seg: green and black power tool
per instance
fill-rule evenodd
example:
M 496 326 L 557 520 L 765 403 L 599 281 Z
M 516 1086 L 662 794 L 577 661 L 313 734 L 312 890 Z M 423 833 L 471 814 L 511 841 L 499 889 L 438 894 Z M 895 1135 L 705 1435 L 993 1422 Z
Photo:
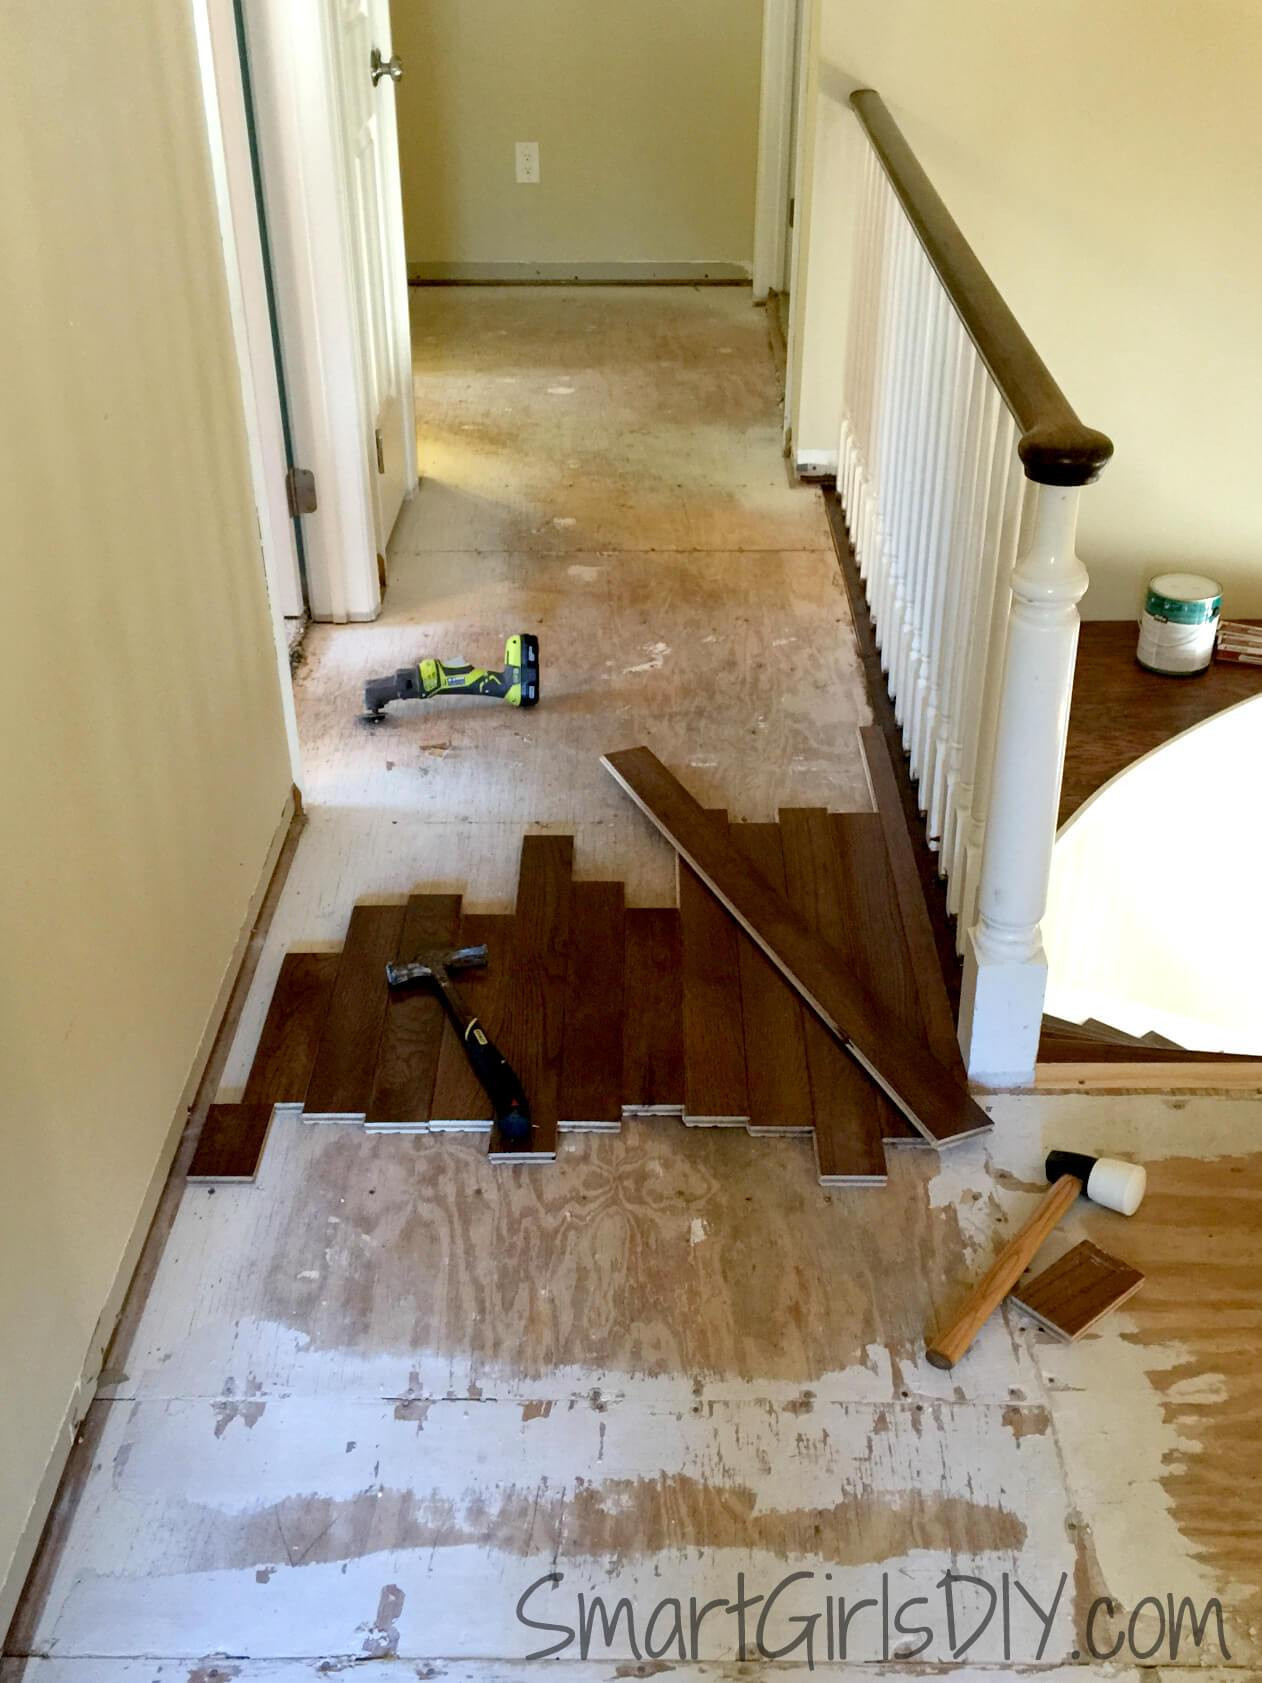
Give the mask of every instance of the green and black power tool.
M 394 700 L 410 699 L 427 700 L 442 695 L 475 695 L 500 699 L 515 707 L 535 707 L 540 695 L 539 639 L 529 632 L 510 635 L 506 641 L 503 671 L 475 667 L 460 660 L 447 662 L 432 658 L 421 659 L 417 665 L 398 670 L 394 675 L 368 680 L 364 688 L 365 715 L 370 722 L 378 722 L 384 718 L 384 708 Z

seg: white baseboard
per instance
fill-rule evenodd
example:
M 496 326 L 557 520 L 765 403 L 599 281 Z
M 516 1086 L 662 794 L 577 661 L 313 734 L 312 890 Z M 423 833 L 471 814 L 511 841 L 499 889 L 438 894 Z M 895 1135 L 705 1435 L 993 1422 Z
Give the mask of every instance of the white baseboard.
M 797 477 L 802 480 L 812 481 L 835 477 L 839 463 L 838 451 L 821 451 L 800 449 L 795 452 L 794 463 L 794 470 Z
M 551 263 L 507 262 L 434 262 L 408 263 L 409 284 L 627 284 L 700 283 L 749 284 L 752 270 L 752 263 L 723 261 L 650 261 Z
M 0 1640 L 8 1629 L 34 1558 L 79 1428 L 96 1393 L 104 1359 L 120 1317 L 181 1138 L 207 1066 L 296 809 L 292 790 L 284 806 L 191 1067 L 144 1195 L 139 1212 L 85 1355 L 83 1370 L 71 1394 L 51 1454 L 0 1590 Z

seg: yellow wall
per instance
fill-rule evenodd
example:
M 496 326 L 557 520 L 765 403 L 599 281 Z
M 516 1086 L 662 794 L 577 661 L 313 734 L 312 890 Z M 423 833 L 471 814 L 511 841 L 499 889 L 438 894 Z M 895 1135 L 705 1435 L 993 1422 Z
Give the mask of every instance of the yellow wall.
M 414 270 L 440 264 L 749 263 L 752 255 L 762 0 L 534 0 L 392 0 L 394 46 L 406 65 L 398 96 L 408 261 Z M 516 186 L 514 144 L 535 139 L 541 146 L 541 180 L 538 186 Z
M 291 782 L 252 497 L 188 7 L 161 0 L 57 0 L 41 7 L 5 7 L 0 50 L 9 72 L 0 112 L 0 309 L 5 347 L 0 404 L 0 537 L 4 554 L 0 644 L 0 896 L 5 960 L 0 970 L 0 1352 L 0 1630 L 26 1558 L 19 1548 L 83 1371 L 100 1358 L 95 1333 L 130 1249 L 282 814 Z
M 1176 564 L 1222 578 L 1227 613 L 1262 615 L 1262 529 L 1258 461 L 1262 430 L 1262 314 L 1262 197 L 1256 180 L 1262 151 L 1262 9 L 1252 0 L 1054 0 L 1040 7 L 987 0 L 821 0 L 820 71 L 824 86 L 872 85 L 882 93 L 960 225 L 1082 418 L 1112 435 L 1117 453 L 1099 485 L 1084 494 L 1080 549 L 1094 580 L 1084 608 L 1092 617 L 1128 617 L 1147 575 Z M 804 433 L 828 436 L 828 395 L 817 387 L 805 392 Z

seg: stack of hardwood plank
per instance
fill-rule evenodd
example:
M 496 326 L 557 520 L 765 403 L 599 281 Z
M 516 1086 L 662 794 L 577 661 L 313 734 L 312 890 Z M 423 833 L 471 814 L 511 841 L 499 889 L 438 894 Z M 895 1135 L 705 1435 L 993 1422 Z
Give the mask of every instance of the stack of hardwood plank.
M 677 907 L 627 908 L 620 882 L 575 880 L 570 836 L 532 835 L 523 840 L 515 910 L 501 916 L 466 912 L 456 894 L 416 894 L 404 904 L 355 906 L 341 954 L 291 952 L 284 958 L 241 1104 L 211 1107 L 189 1178 L 252 1179 L 274 1108 L 300 1110 L 308 1122 L 357 1122 L 374 1132 L 487 1131 L 491 1155 L 510 1157 L 492 1130 L 490 1109 L 436 997 L 424 988 L 391 994 L 384 967 L 428 948 L 485 944 L 489 964 L 459 973 L 458 985 L 522 1080 L 534 1118 L 531 1160 L 551 1161 L 562 1130 L 617 1130 L 625 1117 L 674 1116 L 693 1126 L 738 1126 L 757 1136 L 813 1136 L 821 1181 L 832 1184 L 882 1184 L 887 1143 L 950 1144 L 989 1124 L 966 1094 L 951 1014 L 900 812 L 891 811 L 880 737 L 867 742 L 879 810 L 871 814 L 785 809 L 778 823 L 739 824 L 692 806 L 712 837 L 750 868 L 763 906 L 783 912 L 850 977 L 886 1051 L 852 1046 L 826 1022 L 795 979 L 681 855 Z M 910 1106 L 901 1099 L 899 1070 L 910 1059 L 919 1060 Z

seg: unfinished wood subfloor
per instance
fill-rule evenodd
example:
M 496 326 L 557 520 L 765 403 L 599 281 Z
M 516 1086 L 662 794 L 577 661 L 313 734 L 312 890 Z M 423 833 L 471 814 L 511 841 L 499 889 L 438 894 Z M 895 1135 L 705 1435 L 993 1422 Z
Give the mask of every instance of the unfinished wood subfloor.
M 627 1023 L 624 1094 L 677 1112 L 608 1134 L 561 1134 L 555 1170 L 495 1168 L 483 1138 L 382 1136 L 277 1115 L 258 1185 L 187 1188 L 133 1340 L 114 1350 L 11 1647 L 6 1683 L 313 1683 L 336 1673 L 381 1683 L 401 1673 L 480 1683 L 531 1676 L 519 1657 L 551 1637 L 515 1624 L 515 1599 L 540 1575 L 560 1569 L 569 1624 L 579 1590 L 638 1602 L 764 1591 L 796 1568 L 834 1573 L 834 1594 L 879 1596 L 883 1572 L 915 1589 L 953 1571 L 1014 1572 L 1046 1603 L 1070 1574 L 1052 1639 L 1036 1665 L 1037 1626 L 1021 1626 L 1005 1667 L 995 1624 L 953 1671 L 1035 1678 L 1073 1651 L 1075 1616 L 1095 1593 L 1224 1595 L 1236 1679 L 1258 1665 L 1258 1260 L 1262 1157 L 1243 1155 L 1257 1106 L 1233 1102 L 1017 1097 L 992 1104 L 1000 1126 L 948 1153 L 892 1151 L 885 1193 L 819 1187 L 809 1141 L 681 1127 L 682 1069 L 644 1014 Z M 576 876 L 628 883 L 628 938 L 649 978 L 677 939 L 674 913 L 642 914 L 673 899 L 674 859 L 597 765 L 615 723 L 627 745 L 644 739 L 735 821 L 771 821 L 785 805 L 871 810 L 852 726 L 868 718 L 818 500 L 787 486 L 764 318 L 741 289 L 551 289 L 414 294 L 423 490 L 399 523 L 383 617 L 372 626 L 312 627 L 298 686 L 308 820 L 219 1096 L 240 1099 L 284 953 L 304 943 L 340 948 L 351 904 L 463 891 L 469 918 L 511 908 L 524 830 L 574 832 Z M 922 1362 L 923 1338 L 1032 1204 L 1047 1145 L 1145 1157 L 1152 1191 L 1127 1228 L 1124 1254 L 1146 1272 L 1146 1288 L 1074 1346 L 1051 1346 L 1006 1307 L 951 1376 Z M 543 641 L 545 701 L 532 715 L 474 702 L 405 711 L 380 734 L 356 725 L 360 682 L 428 651 L 498 659 L 506 632 L 535 626 Z M 564 1671 L 583 1683 L 674 1665 L 678 1683 L 701 1683 L 693 1668 L 632 1653 L 623 1634 Z M 1105 1213 L 1079 1209 L 1064 1236 L 1122 1250 Z M 935 1648 L 908 1670 L 951 1661 L 940 1614 Z M 856 1620 L 852 1660 L 880 1657 Z

